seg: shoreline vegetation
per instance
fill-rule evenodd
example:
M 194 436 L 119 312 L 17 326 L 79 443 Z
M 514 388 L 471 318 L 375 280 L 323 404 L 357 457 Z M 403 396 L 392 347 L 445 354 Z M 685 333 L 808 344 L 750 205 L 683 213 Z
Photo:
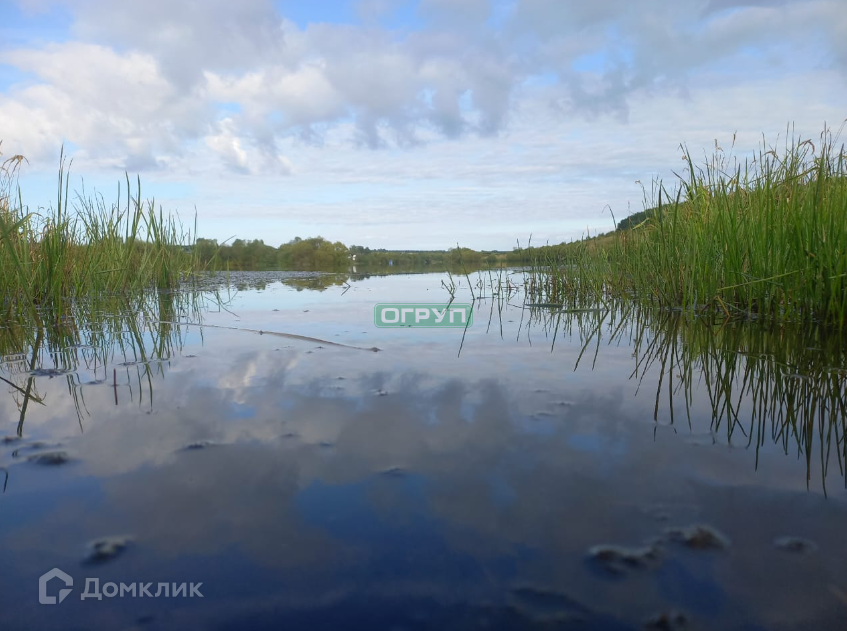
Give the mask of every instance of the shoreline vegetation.
M 530 263 L 532 259 L 517 249 L 513 252 L 497 251 L 479 251 L 459 246 L 446 250 L 398 250 L 376 249 L 355 245 L 348 246 L 340 242 L 331 242 L 319 236 L 303 239 L 298 237 L 275 248 L 259 240 L 248 240 L 236 239 L 230 243 L 219 244 L 217 240 L 199 238 L 197 242 L 199 260 L 203 265 L 220 270 L 241 271 L 309 271 L 344 272 L 353 266 L 371 271 L 391 267 L 423 269 L 438 271 L 465 266 L 477 269 Z
M 847 152 L 827 128 L 816 142 L 789 137 L 781 153 L 763 143 L 753 159 L 740 161 L 716 145 L 715 152 L 702 166 L 696 165 L 687 147 L 681 146 L 686 167 L 675 190 L 668 190 L 660 180 L 652 183 L 656 205 L 620 223 L 612 233 L 558 247 L 540 249 L 527 276 L 527 290 L 535 302 L 573 304 L 621 298 L 695 314 L 709 313 L 730 317 L 776 321 L 815 321 L 842 328 L 847 324 Z
M 445 251 L 378 250 L 317 238 L 296 238 L 275 248 L 259 240 L 236 239 L 230 243 L 196 237 L 197 229 L 187 230 L 177 217 L 156 209 L 155 200 L 143 201 L 139 179 L 134 190 L 127 175 L 125 196 L 108 205 L 101 196 L 78 193 L 70 200 L 65 157 L 60 158 L 57 203 L 45 211 L 33 212 L 24 207 L 15 183 L 24 158 L 17 155 L 0 164 L 0 262 L 5 276 L 0 282 L 5 310 L 15 305 L 49 305 L 59 314 L 64 303 L 86 296 L 179 288 L 181 281 L 199 271 L 282 270 L 371 272 L 389 268 L 441 271 L 523 266 L 527 301 L 572 307 L 620 298 L 690 313 L 752 319 L 816 321 L 843 328 L 847 322 L 847 156 L 830 130 L 825 129 L 817 142 L 788 135 L 781 152 L 762 143 L 756 156 L 742 160 L 718 146 L 702 165 L 696 164 L 686 146 L 681 146 L 685 168 L 671 189 L 657 179 L 645 199 L 646 210 L 619 221 L 612 232 L 568 243 L 483 252 L 457 246 Z
M 137 294 L 149 290 L 175 290 L 185 276 L 200 269 L 190 230 L 175 216 L 156 208 L 155 200 L 142 199 L 140 178 L 133 191 L 130 178 L 126 176 L 126 190 L 118 193 L 118 200 L 110 204 L 99 194 L 87 195 L 84 190 L 70 197 L 68 164 L 62 151 L 60 159 L 56 205 L 34 211 L 25 206 L 16 183 L 18 171 L 27 160 L 19 154 L 0 162 L 0 267 L 3 271 L 0 287 L 3 311 L 7 314 L 23 311 L 47 313 L 56 318 L 66 314 L 76 301 L 108 296 Z
M 315 239 L 296 239 L 275 249 L 259 241 L 239 241 L 222 245 L 210 240 L 198 240 L 200 261 L 232 269 L 286 269 L 340 271 L 351 267 L 370 272 L 391 266 L 438 271 L 524 266 L 527 301 L 537 304 L 558 304 L 573 308 L 618 298 L 694 314 L 712 314 L 719 317 L 781 321 L 813 321 L 840 328 L 847 326 L 847 154 L 831 131 L 825 128 L 817 142 L 788 135 L 781 151 L 762 143 L 755 156 L 741 160 L 717 144 L 713 155 L 698 165 L 687 148 L 681 145 L 685 167 L 672 189 L 654 180 L 649 197 L 645 190 L 645 210 L 619 221 L 612 232 L 560 245 L 517 247 L 511 252 L 481 252 L 459 247 L 444 251 L 400 251 L 376 250 Z

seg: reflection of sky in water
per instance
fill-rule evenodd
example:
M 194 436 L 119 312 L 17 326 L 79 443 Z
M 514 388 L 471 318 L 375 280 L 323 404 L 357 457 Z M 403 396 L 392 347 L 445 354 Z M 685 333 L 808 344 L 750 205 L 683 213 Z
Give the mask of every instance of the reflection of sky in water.
M 582 345 L 576 331 L 555 345 L 536 328 L 528 344 L 518 308 L 506 311 L 503 336 L 478 312 L 458 356 L 461 330 L 375 329 L 372 316 L 375 302 L 443 300 L 439 277 L 380 277 L 320 292 L 292 292 L 282 284 L 239 294 L 228 312 L 208 314 L 208 324 L 305 335 L 339 343 L 383 349 L 376 353 L 212 327 L 188 327 L 184 347 L 147 380 L 133 365 L 105 371 L 105 383 L 77 387 L 85 400 L 80 423 L 64 377 L 36 378 L 46 404 L 28 409 L 24 442 L 0 447 L 0 465 L 10 469 L 8 490 L 0 496 L 1 628 L 134 627 L 140 618 L 149 628 L 564 628 L 569 616 L 581 617 L 591 629 L 640 628 L 644 618 L 669 609 L 683 609 L 695 628 L 830 628 L 847 613 L 837 594 L 847 588 L 843 535 L 847 506 L 842 479 L 835 473 L 825 499 L 816 470 L 806 491 L 805 463 L 766 441 L 756 462 L 745 441 L 709 435 L 710 411 L 700 390 L 694 394 L 691 429 L 685 419 L 670 427 L 664 411 L 654 423 L 656 376 L 632 379 L 632 347 L 602 344 L 592 371 L 593 352 L 574 370 Z M 701 522 L 717 527 L 733 541 L 728 551 L 699 551 L 664 542 L 657 567 L 633 569 L 614 580 L 585 560 L 588 547 L 604 543 L 637 546 L 661 535 L 666 527 Z M 204 599 L 78 599 L 88 576 L 108 581 L 203 582 Z M 56 608 L 37 605 L 37 577 L 56 566 L 75 578 L 73 596 Z M 128 552 L 104 565 L 82 566 L 86 541 L 120 533 L 136 537 Z M 24 460 L 33 439 L 60 445 L 74 460 L 65 466 L 39 466 Z M 786 534 L 807 537 L 821 546 L 817 554 L 799 555 L 774 550 L 773 539 Z M 19 417 L 14 398 L 0 398 L 3 434 L 13 434 Z

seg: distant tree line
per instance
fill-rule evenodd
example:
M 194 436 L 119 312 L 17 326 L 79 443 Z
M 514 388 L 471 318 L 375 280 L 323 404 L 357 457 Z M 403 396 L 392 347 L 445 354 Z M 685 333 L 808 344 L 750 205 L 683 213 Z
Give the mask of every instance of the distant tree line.
M 276 248 L 266 244 L 261 240 L 247 240 L 237 239 L 230 243 L 219 244 L 217 240 L 198 238 L 195 245 L 201 262 L 209 268 L 236 270 L 264 270 L 279 269 L 283 270 L 332 271 L 346 268 L 349 264 L 350 259 L 347 246 L 340 242 L 331 242 L 320 237 L 304 239 L 296 238 Z
M 491 251 L 484 252 L 462 247 L 439 251 L 387 250 L 355 245 L 347 246 L 340 242 L 331 242 L 321 237 L 303 239 L 296 237 L 276 248 L 266 244 L 261 240 L 247 240 L 237 239 L 229 243 L 221 243 L 213 239 L 198 238 L 194 246 L 203 265 L 210 269 L 249 270 L 275 270 L 342 271 L 354 266 L 363 271 L 392 267 L 413 269 L 452 270 L 473 269 L 519 263 L 524 258 L 523 254 Z
M 447 270 L 458 272 L 502 266 L 539 265 L 566 263 L 577 258 L 580 248 L 604 247 L 612 237 L 612 232 L 585 238 L 578 241 L 558 244 L 517 248 L 509 252 L 499 251 L 478 251 L 460 246 L 447 250 L 398 250 L 376 249 L 358 245 L 347 246 L 340 242 L 331 242 L 319 236 L 305 239 L 298 237 L 275 248 L 259 240 L 237 240 L 222 244 L 212 239 L 197 239 L 196 246 L 201 263 L 209 269 L 255 270 L 347 271 L 354 267 L 360 272 L 377 271 L 391 267 L 400 269 L 442 271 Z M 656 209 L 648 209 L 625 218 L 617 224 L 617 231 L 634 228 L 655 213 Z

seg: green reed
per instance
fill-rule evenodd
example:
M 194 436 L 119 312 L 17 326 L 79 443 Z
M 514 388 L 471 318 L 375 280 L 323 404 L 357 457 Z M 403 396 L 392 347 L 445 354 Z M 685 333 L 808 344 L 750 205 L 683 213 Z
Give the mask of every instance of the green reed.
M 140 179 L 133 187 L 128 176 L 124 193 L 119 190 L 117 202 L 107 203 L 101 195 L 70 194 L 68 164 L 62 154 L 59 171 L 56 203 L 47 210 L 34 211 L 25 206 L 16 183 L 18 171 L 25 161 L 20 155 L 9 159 L 0 165 L 0 270 L 0 306 L 6 311 L 48 306 L 56 318 L 66 312 L 73 301 L 91 296 L 176 288 L 182 278 L 199 268 L 191 230 L 186 228 L 177 217 L 166 213 L 152 200 L 142 199 Z
M 840 327 L 847 325 L 847 155 L 828 129 L 823 132 L 819 142 L 790 138 L 780 152 L 763 144 L 755 158 L 741 161 L 717 147 L 714 155 L 698 166 L 687 148 L 683 147 L 686 169 L 672 191 L 660 181 L 654 183 L 655 206 L 641 224 L 596 240 L 579 242 L 558 248 L 547 248 L 535 261 L 525 280 L 532 300 L 565 304 L 622 297 L 690 312 L 717 312 L 729 316 L 775 320 L 819 321 Z

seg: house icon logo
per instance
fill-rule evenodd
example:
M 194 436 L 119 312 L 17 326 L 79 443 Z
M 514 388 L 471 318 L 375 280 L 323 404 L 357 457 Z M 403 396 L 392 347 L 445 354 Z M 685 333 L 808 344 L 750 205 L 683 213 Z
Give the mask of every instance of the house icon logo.
M 68 589 L 59 589 L 58 603 L 60 603 L 72 592 L 73 578 L 56 567 L 39 578 L 39 604 L 57 604 L 57 600 L 56 596 L 47 596 L 47 586 L 50 581 L 55 578 L 59 578 L 65 585 Z

